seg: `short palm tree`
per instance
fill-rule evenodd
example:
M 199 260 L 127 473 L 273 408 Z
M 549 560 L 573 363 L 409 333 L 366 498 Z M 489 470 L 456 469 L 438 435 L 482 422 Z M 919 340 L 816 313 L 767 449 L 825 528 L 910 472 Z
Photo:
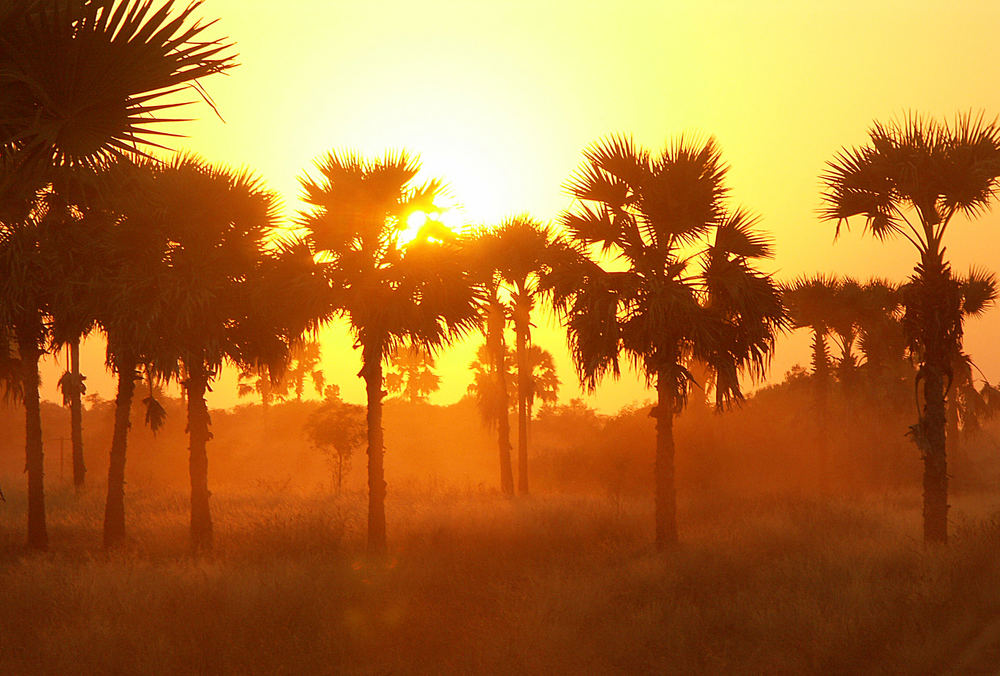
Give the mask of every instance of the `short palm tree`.
M 361 377 L 365 380 L 367 401 L 368 475 L 369 500 L 368 519 L 368 552 L 377 557 L 386 551 L 384 444 L 382 424 L 383 366 L 397 347 L 405 343 L 433 353 L 449 341 L 474 329 L 478 324 L 479 295 L 455 243 L 439 223 L 428 221 L 415 241 L 406 243 L 399 241 L 407 219 L 414 211 L 434 212 L 433 200 L 441 194 L 442 184 L 435 180 L 418 184 L 419 162 L 404 152 L 390 152 L 379 158 L 365 159 L 355 154 L 331 152 L 316 162 L 317 178 L 305 174 L 301 180 L 308 209 L 298 221 L 308 232 L 311 243 L 330 270 L 330 291 L 340 312 L 347 318 L 362 353 Z
M 719 407 L 742 399 L 740 373 L 761 377 L 770 357 L 777 332 L 787 324 L 777 285 L 754 267 L 754 261 L 771 256 L 770 241 L 755 230 L 756 219 L 743 209 L 726 210 L 725 166 L 714 140 L 696 144 L 681 138 L 655 157 L 626 137 L 611 137 L 586 149 L 584 163 L 569 183 L 570 194 L 582 203 L 563 217 L 563 225 L 581 249 L 581 257 L 547 275 L 546 284 L 566 318 L 569 343 L 581 382 L 591 391 L 604 374 L 619 376 L 622 352 L 656 390 L 657 402 L 650 414 L 657 420 L 655 478 L 656 545 L 661 549 L 677 543 L 673 418 L 683 409 L 693 377 L 686 366 L 693 358 L 703 361 L 714 373 L 716 402 Z M 599 251 L 584 256 L 584 249 Z
M 386 374 L 386 389 L 391 393 L 397 393 L 412 403 L 426 401 L 428 395 L 440 389 L 441 378 L 434 370 L 436 364 L 433 356 L 424 350 L 404 345 L 398 348 L 389 359 L 393 369 Z
M 1000 184 L 1000 126 L 968 113 L 949 123 L 913 115 L 889 124 L 876 123 L 870 131 L 867 145 L 843 149 L 829 164 L 822 178 L 825 187 L 822 218 L 837 221 L 837 229 L 859 215 L 864 219 L 865 231 L 880 239 L 903 237 L 915 247 L 920 257 L 907 288 L 906 314 L 903 321 L 912 353 L 919 356 L 918 382 L 922 383 L 922 408 L 911 433 L 924 461 L 924 540 L 929 543 L 947 543 L 948 489 L 945 420 L 946 396 L 952 377 L 950 359 L 962 342 L 961 290 L 945 257 L 944 237 L 955 216 L 974 217 L 988 209 Z

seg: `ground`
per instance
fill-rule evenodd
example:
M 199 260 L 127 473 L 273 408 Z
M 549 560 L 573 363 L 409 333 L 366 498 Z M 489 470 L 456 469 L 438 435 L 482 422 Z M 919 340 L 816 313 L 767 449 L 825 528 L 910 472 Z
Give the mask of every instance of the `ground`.
M 918 494 L 838 497 L 772 496 L 680 496 L 682 546 L 663 555 L 652 550 L 651 500 L 642 497 L 545 495 L 510 501 L 490 492 L 390 485 L 388 561 L 371 563 L 363 557 L 364 495 L 293 494 L 284 486 L 263 484 L 247 494 L 220 490 L 213 496 L 218 544 L 213 555 L 193 559 L 186 552 L 187 495 L 130 485 L 127 502 L 131 544 L 123 551 L 106 555 L 99 547 L 103 500 L 97 490 L 77 497 L 68 489 L 49 494 L 51 552 L 31 555 L 23 550 L 24 495 L 7 482 L 7 502 L 0 505 L 0 674 L 91 674 L 722 673 L 937 673 L 955 669 L 981 670 L 995 642 L 987 629 L 1000 614 L 1000 495 L 959 495 L 953 501 L 953 540 L 949 548 L 925 549 L 920 541 L 920 503 Z

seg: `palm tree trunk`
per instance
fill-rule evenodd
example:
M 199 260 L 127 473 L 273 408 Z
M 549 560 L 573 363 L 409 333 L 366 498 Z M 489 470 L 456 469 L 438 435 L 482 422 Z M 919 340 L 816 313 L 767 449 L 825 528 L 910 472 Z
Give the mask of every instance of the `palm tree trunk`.
M 70 411 L 71 415 L 71 436 L 73 467 L 73 479 L 75 489 L 79 492 L 84 488 L 86 470 L 83 452 L 82 417 L 82 379 L 80 371 L 80 337 L 75 337 L 70 343 L 69 347 L 70 357 L 70 368 L 75 386 L 71 395 Z
M 130 413 L 135 387 L 135 363 L 124 360 L 118 364 L 118 386 L 115 404 L 114 425 L 108 474 L 108 488 L 104 524 L 104 547 L 111 548 L 124 543 L 126 533 L 124 503 L 127 438 L 130 425 Z
M 676 495 L 674 461 L 675 449 L 673 435 L 673 421 L 674 413 L 673 388 L 668 371 L 661 370 L 657 377 L 657 403 L 653 413 L 656 420 L 655 491 L 655 522 L 656 538 L 655 542 L 657 549 L 664 550 L 676 546 L 678 540 L 676 510 Z
M 830 486 L 830 445 L 829 402 L 831 375 L 829 353 L 824 333 L 820 331 L 814 331 L 812 347 L 813 351 L 814 401 L 816 409 L 817 430 L 816 447 L 818 470 L 818 483 L 821 490 L 828 490 Z
M 505 356 L 506 352 L 503 333 L 506 321 L 502 307 L 494 295 L 487 314 L 487 330 L 486 339 L 487 349 L 493 362 L 492 366 L 497 390 L 496 414 L 497 418 L 497 437 L 499 457 L 501 490 L 504 495 L 510 496 L 514 495 L 514 484 L 511 457 L 510 426 L 508 413 L 509 395 L 507 386 Z
M 920 329 L 924 353 L 922 369 L 924 404 L 916 430 L 916 440 L 923 456 L 924 469 L 923 484 L 924 497 L 923 514 L 925 543 L 947 544 L 948 486 L 946 447 L 946 375 L 949 364 L 949 333 L 960 335 L 960 308 L 950 306 L 950 270 L 939 255 L 928 254 L 918 268 L 923 295 L 920 312 L 925 321 Z
M 191 518 L 190 529 L 192 550 L 196 552 L 211 550 L 213 543 L 213 529 L 210 508 L 210 492 L 208 488 L 208 472 L 207 443 L 212 436 L 209 430 L 210 420 L 205 397 L 207 386 L 207 375 L 202 364 L 188 365 L 187 394 L 189 441 L 189 463 L 191 490 Z
M 517 398 L 518 410 L 518 494 L 527 496 L 529 492 L 528 477 L 528 459 L 527 455 L 528 437 L 528 421 L 527 400 L 531 374 L 528 367 L 526 353 L 528 326 L 527 310 L 519 305 L 515 310 L 516 357 L 518 368 Z
M 16 330 L 22 370 L 23 399 L 25 411 L 25 429 L 26 471 L 28 475 L 28 533 L 27 544 L 30 549 L 45 550 L 48 546 L 46 523 L 44 483 L 44 459 L 40 410 L 39 381 L 38 364 L 40 356 L 37 337 L 42 331 L 37 317 L 33 317 L 27 323 L 17 325 Z
M 367 549 L 370 556 L 380 557 L 386 554 L 387 547 L 385 511 L 386 484 L 384 476 L 384 435 L 382 427 L 382 401 L 383 397 L 382 378 L 381 349 L 372 349 L 364 355 L 362 374 L 366 384 L 367 404 L 368 476 L 369 499 L 368 518 L 368 538 Z
M 509 396 L 506 375 L 506 370 L 503 364 L 503 352 L 501 352 L 497 361 L 496 372 L 497 384 L 499 395 L 499 400 L 497 408 L 498 422 L 498 445 L 500 464 L 501 489 L 504 495 L 514 496 L 514 483 L 511 456 L 510 427 L 508 408 Z

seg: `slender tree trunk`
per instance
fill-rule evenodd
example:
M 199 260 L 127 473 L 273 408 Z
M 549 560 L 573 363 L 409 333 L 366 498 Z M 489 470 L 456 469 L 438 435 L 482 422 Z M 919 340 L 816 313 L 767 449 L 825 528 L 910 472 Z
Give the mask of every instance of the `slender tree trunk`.
M 36 317 L 16 327 L 22 372 L 23 401 L 25 409 L 26 471 L 28 475 L 28 533 L 27 544 L 30 549 L 45 550 L 48 546 L 46 522 L 44 483 L 44 459 L 40 410 L 39 381 L 38 364 L 40 356 L 37 339 L 41 332 L 40 321 Z
M 382 425 L 382 401 L 383 397 L 381 353 L 381 349 L 373 349 L 364 356 L 362 374 L 366 384 L 367 404 L 368 476 L 369 499 L 368 520 L 368 539 L 367 548 L 369 555 L 376 557 L 384 556 L 387 550 L 385 507 L 386 485 L 384 474 L 384 437 Z
M 509 397 L 506 374 L 504 332 L 505 318 L 503 309 L 495 295 L 488 311 L 486 343 L 493 362 L 492 368 L 498 395 L 496 405 L 498 444 L 501 489 L 505 496 L 514 496 L 514 483 L 511 456 L 510 427 L 508 411 L 509 405 Z
M 674 461 L 675 450 L 673 432 L 674 403 L 669 373 L 661 370 L 657 378 L 657 404 L 654 410 L 656 421 L 655 490 L 655 522 L 656 538 L 655 542 L 657 549 L 663 550 L 675 547 L 678 541 L 676 510 L 676 495 Z
M 108 475 L 108 488 L 104 524 L 104 545 L 107 549 L 124 543 L 126 532 L 124 503 L 127 438 L 130 425 L 130 411 L 135 389 L 135 363 L 124 359 L 118 366 L 118 387 L 115 403 L 114 424 Z
M 917 444 L 923 455 L 924 470 L 923 483 L 924 499 L 923 514 L 925 543 L 947 544 L 948 484 L 946 446 L 946 405 L 949 340 L 961 340 L 961 324 L 960 308 L 952 306 L 952 300 L 950 270 L 940 257 L 931 255 L 925 257 L 918 272 L 924 297 L 919 300 L 923 306 L 920 313 L 924 320 L 923 325 L 919 328 L 924 355 L 922 368 L 923 396 L 923 408 L 915 432 Z
M 496 373 L 499 396 L 498 409 L 498 445 L 501 477 L 501 489 L 504 494 L 510 496 L 514 496 L 514 482 L 511 455 L 510 426 L 508 409 L 509 396 L 506 375 L 506 370 L 503 366 L 503 354 L 501 351 Z
M 813 338 L 814 398 L 817 423 L 816 429 L 818 434 L 816 441 L 818 469 L 818 483 L 821 490 L 828 490 L 830 486 L 830 447 L 829 400 L 831 380 L 831 373 L 828 349 L 825 336 L 821 331 L 815 331 Z
M 516 355 L 518 370 L 517 394 L 518 416 L 518 494 L 527 496 L 529 492 L 528 475 L 528 409 L 527 402 L 531 376 L 527 361 L 528 317 L 528 310 L 519 303 L 515 310 Z
M 71 418 L 71 434 L 74 488 L 79 492 L 84 488 L 86 469 L 84 459 L 82 425 L 82 379 L 80 369 L 80 337 L 75 337 L 70 343 L 69 347 L 70 357 L 70 370 L 72 375 L 74 386 L 71 398 L 70 408 Z
M 190 525 L 191 543 L 193 551 L 198 552 L 211 550 L 213 543 L 213 529 L 210 508 L 210 492 L 208 488 L 208 470 L 207 443 L 212 436 L 209 430 L 210 420 L 205 397 L 207 386 L 207 375 L 202 364 L 188 365 L 187 386 L 189 442 L 189 460 L 191 491 L 191 521 Z

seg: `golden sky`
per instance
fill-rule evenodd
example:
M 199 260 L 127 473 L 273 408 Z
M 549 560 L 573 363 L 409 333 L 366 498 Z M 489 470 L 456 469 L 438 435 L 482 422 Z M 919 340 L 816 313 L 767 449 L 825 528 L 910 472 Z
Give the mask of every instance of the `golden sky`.
M 758 213 L 778 244 L 773 269 L 780 280 L 812 272 L 903 278 L 917 257 L 906 241 L 881 244 L 854 231 L 833 243 L 834 225 L 817 221 L 820 171 L 840 146 L 863 143 L 870 123 L 913 111 L 944 117 L 970 109 L 1000 114 L 1000 64 L 994 47 L 1000 20 L 1000 3 L 986 0 L 963 2 L 844 0 L 837 2 L 799 0 L 684 2 L 664 1 L 622 2 L 567 0 L 329 2 L 325 0 L 205 0 L 199 12 L 238 44 L 240 67 L 204 82 L 225 120 L 224 124 L 205 106 L 191 106 L 188 113 L 202 118 L 182 128 L 190 136 L 178 143 L 214 161 L 253 167 L 285 198 L 290 215 L 297 207 L 297 178 L 319 155 L 334 147 L 379 154 L 387 147 L 408 149 L 420 155 L 427 175 L 445 178 L 470 221 L 490 223 L 523 211 L 545 220 L 553 219 L 570 203 L 561 188 L 589 143 L 612 132 L 626 132 L 655 150 L 679 134 L 715 135 L 731 168 L 729 179 L 734 200 Z M 1000 210 L 977 221 L 953 225 L 948 251 L 957 271 L 974 264 L 1000 269 Z M 348 400 L 363 400 L 358 358 L 343 327 L 324 333 L 324 369 Z M 992 381 L 1000 377 L 1000 309 L 968 325 L 966 347 Z M 444 387 L 432 400 L 444 404 L 459 398 L 468 384 L 467 366 L 480 339 L 475 338 L 438 359 Z M 575 396 L 576 383 L 560 329 L 540 317 L 534 341 L 555 354 L 564 384 L 563 397 Z M 589 402 L 607 412 L 649 396 L 636 377 L 626 375 L 620 383 L 607 382 Z M 807 360 L 805 335 L 781 340 L 771 375 L 778 380 L 793 363 Z M 97 373 L 102 348 L 91 344 L 84 353 L 92 388 L 112 398 L 111 380 Z M 216 386 L 211 405 L 234 405 L 236 386 L 227 380 Z

